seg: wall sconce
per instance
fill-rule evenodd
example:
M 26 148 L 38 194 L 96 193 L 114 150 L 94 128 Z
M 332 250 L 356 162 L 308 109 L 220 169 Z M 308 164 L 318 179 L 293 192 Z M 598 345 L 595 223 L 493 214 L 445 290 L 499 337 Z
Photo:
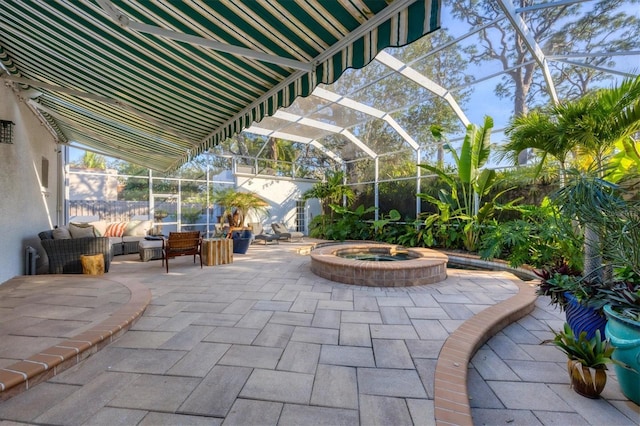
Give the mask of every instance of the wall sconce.
M 0 143 L 9 144 L 13 144 L 13 129 L 14 123 L 10 121 L 0 120 Z

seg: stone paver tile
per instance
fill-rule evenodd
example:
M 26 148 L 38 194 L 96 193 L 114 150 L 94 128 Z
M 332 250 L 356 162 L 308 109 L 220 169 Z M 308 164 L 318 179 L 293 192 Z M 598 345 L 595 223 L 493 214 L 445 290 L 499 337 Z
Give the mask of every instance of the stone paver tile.
M 190 350 L 209 334 L 214 330 L 214 328 L 205 326 L 189 326 L 177 333 L 171 338 L 161 345 L 160 344 L 159 349 L 186 350 Z
M 138 374 L 116 373 L 109 373 L 102 374 L 33 420 L 37 423 L 73 425 L 81 425 L 89 419 L 121 392 L 122 388 L 126 386 L 140 377 Z M 82 410 L 77 408 L 82 406 Z
M 349 311 L 353 310 L 353 301 L 319 300 L 318 303 L 317 309 L 339 310 L 340 311 Z
M 276 311 L 280 311 L 284 312 L 288 312 L 293 302 L 283 301 L 257 301 L 253 306 L 252 310 Z
M 438 358 L 440 352 L 445 341 L 419 340 L 406 340 L 406 344 L 412 358 L 427 358 L 434 359 Z
M 346 323 L 342 323 L 340 327 L 340 333 L 339 344 L 345 346 L 371 346 L 371 337 L 369 327 L 370 326 L 366 324 Z
M 341 288 L 337 287 L 332 290 L 331 299 L 331 300 L 352 301 L 354 300 L 354 297 L 353 290 L 345 288 Z
M 277 425 L 281 414 L 282 410 L 284 404 L 275 402 L 251 400 L 238 398 L 231 408 L 223 423 L 224 426 L 231 426 L 260 425 L 262 426 Z
M 493 409 L 504 408 L 504 406 L 492 390 L 474 368 L 469 368 L 467 382 L 469 401 L 471 408 L 491 408 Z
M 292 341 L 287 345 L 277 366 L 278 370 L 290 371 L 295 372 L 313 374 L 315 373 L 320 355 L 321 345 L 309 343 L 297 342 Z
M 466 295 L 462 294 L 436 294 L 432 295 L 439 304 L 471 304 L 473 303 Z
M 146 316 L 146 310 L 145 315 L 136 322 L 130 329 L 130 331 L 149 331 L 154 330 L 157 326 L 168 320 L 164 317 L 158 317 Z
M 412 319 L 449 319 L 450 317 L 445 311 L 445 310 L 438 306 L 439 307 L 408 307 L 404 308 L 408 317 Z
M 202 377 L 206 376 L 209 372 L 231 346 L 230 344 L 212 343 L 203 342 L 198 344 L 182 358 L 171 368 L 167 372 L 166 374 L 183 376 Z
M 300 326 L 310 326 L 313 318 L 313 314 L 309 313 L 283 312 L 274 312 L 274 313 L 269 322 L 271 324 L 278 324 Z
M 290 309 L 290 312 L 307 313 L 314 313 L 316 309 L 318 303 L 318 299 L 311 299 L 299 298 L 295 300 Z
M 142 375 L 134 381 L 119 389 L 115 398 L 109 402 L 108 406 L 115 407 L 147 410 L 154 411 L 162 411 L 175 412 L 185 399 L 196 387 L 200 382 L 200 378 L 154 375 Z
M 329 329 L 310 327 L 296 327 L 291 337 L 291 341 L 297 341 L 302 342 L 323 344 L 338 345 L 339 331 L 334 329 Z
M 404 370 L 373 368 L 357 368 L 359 393 L 363 394 L 407 398 L 427 398 L 427 394 L 418 374 L 415 370 Z
M 342 346 L 323 345 L 320 354 L 320 363 L 327 364 L 360 367 L 375 367 L 375 362 L 372 348 L 368 347 Z
M 338 329 L 340 326 L 341 311 L 335 310 L 317 309 L 314 315 L 312 322 L 312 326 L 322 328 L 331 328 Z
M 266 325 L 272 316 L 273 312 L 269 311 L 257 310 L 252 310 L 243 316 L 241 320 L 237 322 L 236 327 L 248 328 L 261 329 Z
M 242 319 L 242 315 L 240 314 L 209 313 L 202 313 L 199 318 L 192 323 L 192 325 L 217 326 L 228 326 L 232 327 L 236 325 L 238 321 Z
M 290 404 L 285 404 L 278 424 L 282 426 L 316 425 L 319 426 L 346 426 L 358 424 L 358 411 L 352 410 L 333 408 L 298 405 Z
M 254 369 L 241 392 L 239 396 L 245 398 L 281 402 L 286 402 L 304 404 L 308 404 L 310 400 L 314 377 L 313 375 L 299 373 L 258 369 Z
M 215 366 L 207 376 L 202 380 L 179 408 L 179 412 L 185 414 L 193 414 L 220 417 L 226 416 L 242 388 L 245 384 L 252 370 L 250 368 L 242 367 Z
M 354 311 L 374 312 L 378 312 L 379 310 L 376 297 L 371 296 L 355 296 L 353 301 L 354 305 Z
M 531 333 L 527 330 L 520 324 L 516 322 L 511 324 L 504 328 L 501 332 L 508 337 L 513 341 L 518 344 L 537 344 L 541 342 L 535 335 Z
M 534 426 L 543 424 L 531 411 L 525 410 L 490 409 L 481 409 L 480 408 L 472 410 L 473 425 L 523 425 Z M 573 423 L 550 423 L 548 424 L 568 425 Z
M 416 370 L 430 399 L 434 397 L 434 390 L 435 372 L 436 368 L 437 360 L 433 359 L 415 359 L 414 361 L 416 368 Z
M 443 319 L 442 320 L 438 320 L 447 332 L 447 333 L 451 334 L 461 326 L 465 321 L 466 320 L 456 320 L 448 319 L 450 320 Z
M 543 410 L 567 412 L 573 410 L 562 398 L 545 384 L 540 383 L 518 382 L 488 381 L 487 383 L 507 409 L 529 410 Z
M 283 348 L 287 345 L 295 329 L 295 327 L 291 325 L 271 324 L 267 324 L 253 342 L 253 345 L 258 346 L 276 347 Z
M 529 360 L 533 360 L 533 358 L 517 344 L 504 334 L 499 334 L 490 339 L 487 343 L 490 348 L 494 350 L 503 360 L 521 360 L 525 361 Z
M 192 302 L 187 305 L 183 310 L 183 312 L 208 313 L 219 313 L 223 311 L 228 305 L 228 303 L 204 302 Z
M 527 353 L 533 359 L 538 361 L 547 362 L 566 362 L 567 358 L 565 354 L 558 350 L 558 348 L 552 345 L 547 345 L 533 344 L 529 345 L 525 344 L 522 344 L 518 346 Z
M 243 315 L 250 311 L 253 306 L 256 302 L 253 300 L 239 299 L 241 300 L 236 300 L 229 304 L 222 312 L 224 314 L 241 314 Z
M 168 413 L 151 412 L 145 416 L 145 417 L 137 426 L 174 426 L 178 425 L 183 426 L 216 426 L 222 424 L 222 419 L 209 417 L 184 415 Z
M 319 365 L 315 377 L 311 398 L 311 405 L 317 405 L 339 408 L 358 409 L 358 386 L 356 376 L 356 369 L 352 367 L 348 367 L 332 365 Z
M 384 324 L 396 324 L 394 325 L 403 324 L 411 324 L 411 320 L 408 316 L 404 308 L 400 307 L 389 306 L 387 307 L 380 307 L 380 311 L 382 319 Z
M 187 353 L 184 351 L 164 350 L 142 349 L 137 349 L 128 356 L 116 364 L 112 366 L 112 371 L 128 372 L 135 373 L 160 374 L 164 374 L 168 370 Z
M 111 345 L 115 347 L 136 348 L 157 348 L 175 335 L 177 332 L 149 331 L 129 331 L 121 337 Z
M 411 307 L 415 306 L 413 301 L 407 294 L 402 296 L 394 297 L 389 297 L 381 296 L 377 297 L 377 302 L 380 308 L 385 307 Z
M 395 425 L 413 425 L 412 419 L 405 399 L 380 396 L 366 395 L 360 394 L 360 424 L 365 425 L 374 425 L 378 426 Z
M 535 330 L 538 331 L 549 331 L 546 323 L 536 319 L 531 316 L 525 316 L 524 318 L 520 319 L 517 323 L 521 325 L 525 328 L 531 332 Z
M 414 368 L 414 364 L 404 340 L 399 340 L 377 339 L 372 339 L 374 354 L 377 368 L 389 368 L 410 369 Z
M 518 377 L 500 357 L 496 353 L 484 346 L 484 347 L 477 351 L 471 361 L 472 364 L 484 380 L 502 380 L 519 381 Z
M 282 289 L 276 293 L 272 299 L 272 300 L 277 301 L 287 301 L 291 302 L 295 301 L 299 293 L 298 291 L 292 290 L 286 290 Z
M 595 424 L 588 421 L 588 420 L 576 413 L 568 413 L 548 411 L 533 411 L 533 413 L 543 425 L 580 425 Z
M 418 334 L 420 339 L 427 340 L 446 340 L 450 334 L 441 323 L 439 320 L 412 320 L 413 326 Z
M 378 324 L 382 324 L 382 320 L 381 316 L 379 312 L 348 311 L 342 311 L 341 321 L 344 323 L 355 323 Z
M 640 413 L 637 406 L 634 407 L 635 411 L 630 418 L 625 415 L 614 406 L 604 399 L 596 399 L 596 400 L 585 398 L 578 394 L 567 385 L 553 384 L 547 386 L 554 394 L 559 395 L 562 401 L 567 403 L 573 410 L 566 410 L 556 409 L 557 405 L 551 405 L 546 408 L 542 408 L 539 410 L 550 411 L 575 411 L 587 420 L 589 424 L 598 425 L 622 425 L 635 423 L 640 425 Z M 616 382 L 611 381 L 607 381 L 607 387 Z M 626 403 L 634 405 L 631 401 Z M 524 387 L 522 391 L 528 391 Z
M 415 330 L 413 326 L 409 325 L 396 325 L 376 324 L 370 325 L 371 337 L 375 339 L 419 339 L 419 337 Z
M 196 320 L 200 317 L 201 313 L 193 313 L 181 312 L 157 326 L 153 331 L 165 331 L 172 332 L 180 331 L 184 329 L 190 325 Z
M 560 364 L 552 362 L 544 362 L 526 361 L 503 359 L 513 372 L 514 372 L 519 376 L 521 380 L 530 382 L 553 383 L 569 383 L 569 379 L 566 367 L 566 362 Z
M 91 418 L 82 425 L 85 426 L 113 426 L 120 425 L 124 426 L 137 424 L 144 418 L 148 411 L 106 407 L 100 410 Z
M 110 369 L 119 362 L 137 351 L 137 349 L 119 348 L 108 346 L 100 351 L 58 375 L 51 378 L 49 382 L 59 383 L 83 385 L 89 382 Z
M 26 392 L 21 393 L 12 397 L 11 399 L 0 402 L 0 419 L 28 422 L 39 416 L 54 406 L 79 389 L 77 386 L 44 382 Z
M 434 405 L 433 400 L 417 399 L 407 399 L 406 401 L 412 418 L 413 424 L 417 426 L 435 426 L 435 422 Z
M 259 329 L 232 327 L 217 327 L 202 340 L 206 342 L 224 343 L 239 344 L 251 344 L 260 332 Z
M 408 293 L 409 297 L 411 298 L 414 303 L 415 307 L 434 308 L 440 307 L 438 303 L 434 298 L 432 294 L 424 293 Z
M 440 307 L 446 312 L 450 319 L 465 320 L 470 318 L 474 316 L 474 312 L 470 309 L 463 305 L 459 304 L 455 304 L 441 303 Z
M 237 345 L 232 345 L 218 363 L 221 365 L 226 365 L 273 369 L 275 368 L 284 350 L 280 348 Z

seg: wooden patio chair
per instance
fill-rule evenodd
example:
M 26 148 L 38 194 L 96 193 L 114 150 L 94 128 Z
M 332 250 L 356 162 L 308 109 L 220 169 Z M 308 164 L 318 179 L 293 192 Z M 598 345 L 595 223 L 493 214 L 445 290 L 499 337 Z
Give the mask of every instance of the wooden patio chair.
M 202 239 L 199 231 L 187 231 L 185 232 L 170 232 L 169 237 L 165 240 L 163 240 L 163 267 L 166 262 L 166 271 L 169 272 L 169 259 L 174 258 L 178 256 L 193 255 L 194 265 L 196 261 L 196 254 L 200 259 L 200 265 L 202 269 L 202 262 L 201 247 Z

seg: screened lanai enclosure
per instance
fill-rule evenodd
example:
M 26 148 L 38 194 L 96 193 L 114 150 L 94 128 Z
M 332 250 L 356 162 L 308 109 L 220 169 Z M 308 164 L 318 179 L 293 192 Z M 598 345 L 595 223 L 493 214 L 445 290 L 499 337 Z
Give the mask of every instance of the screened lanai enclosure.
M 506 138 L 503 131 L 511 118 L 536 108 L 577 98 L 599 87 L 610 87 L 622 79 L 636 76 L 640 67 L 640 8 L 636 0 L 519 0 L 271 1 L 188 2 L 86 1 L 35 2 L 0 0 L 0 55 L 5 83 L 13 86 L 66 150 L 65 161 L 77 167 L 65 173 L 101 176 L 106 172 L 86 169 L 87 158 L 106 157 L 109 169 L 116 169 L 117 198 L 148 202 L 159 195 L 179 198 L 184 209 L 197 204 L 209 207 L 207 218 L 216 216 L 215 207 L 201 197 L 211 189 L 237 185 L 234 175 L 309 184 L 326 178 L 328 171 L 344 171 L 344 183 L 354 188 L 358 204 L 377 207 L 375 218 L 393 208 L 414 219 L 424 208 L 415 194 L 424 191 L 429 178 L 419 164 L 452 166 L 452 150 L 459 149 L 469 124 L 482 124 L 486 115 L 493 119 L 492 145 L 495 152 Z M 486 167 L 506 168 L 536 163 L 536 152 L 521 152 L 515 165 L 493 155 Z M 441 137 L 434 137 L 432 126 L 441 127 Z

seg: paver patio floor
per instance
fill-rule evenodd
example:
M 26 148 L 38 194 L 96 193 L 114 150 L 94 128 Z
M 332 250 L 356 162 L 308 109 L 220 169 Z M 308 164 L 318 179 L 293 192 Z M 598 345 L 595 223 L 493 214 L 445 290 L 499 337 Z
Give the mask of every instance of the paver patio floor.
M 309 269 L 309 257 L 295 252 L 303 244 L 253 245 L 246 255 L 235 255 L 234 263 L 200 269 L 184 257 L 173 261 L 168 275 L 157 261 L 143 263 L 134 255 L 116 257 L 106 278 L 113 281 L 126 280 L 146 285 L 152 291 L 152 302 L 137 323 L 122 337 L 74 367 L 0 404 L 0 425 L 19 423 L 75 425 L 241 424 L 245 425 L 292 424 L 381 424 L 385 425 L 434 424 L 434 370 L 442 347 L 448 336 L 470 317 L 518 292 L 511 273 L 449 270 L 447 281 L 427 286 L 400 289 L 359 287 L 336 283 L 315 276 Z M 548 326 L 559 328 L 564 318 L 541 298 L 531 314 L 505 328 L 478 350 L 469 367 L 469 388 L 474 424 L 639 424 L 640 409 L 620 394 L 613 373 L 601 400 L 587 400 L 569 389 L 565 357 L 555 348 L 538 344 L 551 336 Z M 19 357 L 6 342 L 32 330 L 40 322 L 39 309 L 25 310 L 19 324 L 10 320 L 13 308 L 0 296 L 0 359 L 2 366 Z M 48 338 L 65 336 L 69 327 L 86 327 L 91 320 L 59 315 L 67 309 L 96 309 L 94 319 L 104 312 L 81 294 L 68 294 L 69 306 L 48 310 Z M 124 303 L 121 290 L 111 289 L 100 303 Z

